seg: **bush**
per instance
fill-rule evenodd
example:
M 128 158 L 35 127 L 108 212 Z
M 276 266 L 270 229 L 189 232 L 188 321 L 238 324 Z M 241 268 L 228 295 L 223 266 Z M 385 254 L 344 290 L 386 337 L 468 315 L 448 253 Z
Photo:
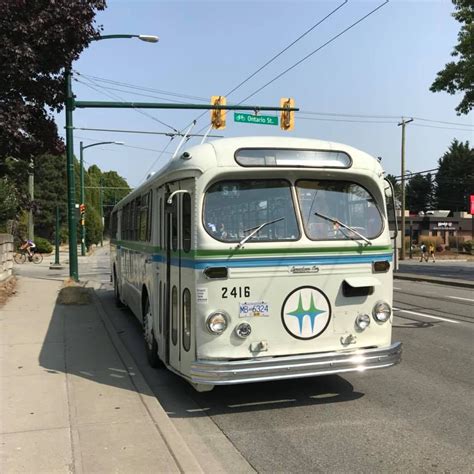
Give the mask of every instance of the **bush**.
M 38 252 L 48 254 L 52 252 L 53 251 L 53 247 L 51 243 L 46 239 L 40 237 L 36 237 L 34 241 L 36 245 Z
M 463 247 L 464 251 L 468 253 L 472 253 L 472 252 L 474 248 L 474 240 L 468 240 L 463 242 Z

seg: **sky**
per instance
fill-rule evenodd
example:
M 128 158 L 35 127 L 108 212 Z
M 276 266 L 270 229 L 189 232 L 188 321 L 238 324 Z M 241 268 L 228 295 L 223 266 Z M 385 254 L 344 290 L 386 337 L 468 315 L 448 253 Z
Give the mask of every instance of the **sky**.
M 474 114 L 458 116 L 454 111 L 462 96 L 430 92 L 429 88 L 437 74 L 450 59 L 460 26 L 451 15 L 454 9 L 450 0 L 392 0 L 243 103 L 251 105 L 279 107 L 280 97 L 293 97 L 301 112 L 297 113 L 293 132 L 283 131 L 277 126 L 234 123 L 232 110 L 227 113 L 227 128 L 212 133 L 227 137 L 257 135 L 278 135 L 321 139 L 347 144 L 379 157 L 386 172 L 400 176 L 401 118 L 416 117 L 406 128 L 406 169 L 413 172 L 436 168 L 438 160 L 447 150 L 453 139 L 474 141 Z M 108 8 L 96 16 L 97 24 L 103 26 L 103 34 L 158 34 L 160 41 L 154 44 L 132 39 L 94 41 L 73 65 L 74 75 L 73 90 L 77 100 L 209 103 L 212 95 L 226 95 L 228 103 L 238 103 L 386 1 L 368 1 L 350 0 L 333 14 L 230 95 L 230 91 L 340 5 L 345 0 L 215 1 L 108 0 Z M 142 182 L 150 171 L 156 171 L 168 161 L 180 141 L 163 135 L 92 131 L 78 128 L 119 129 L 164 132 L 184 129 L 204 111 L 181 110 L 76 109 L 74 113 L 74 149 L 78 157 L 80 140 L 86 145 L 102 141 L 121 141 L 124 145 L 101 145 L 84 150 L 86 166 L 97 164 L 103 171 L 116 170 L 133 188 Z M 198 121 L 192 132 L 205 131 L 210 122 L 207 110 Z M 58 127 L 63 132 L 64 112 L 57 117 Z M 201 139 L 193 138 L 187 144 L 197 144 Z M 133 88 L 102 80 L 121 82 Z

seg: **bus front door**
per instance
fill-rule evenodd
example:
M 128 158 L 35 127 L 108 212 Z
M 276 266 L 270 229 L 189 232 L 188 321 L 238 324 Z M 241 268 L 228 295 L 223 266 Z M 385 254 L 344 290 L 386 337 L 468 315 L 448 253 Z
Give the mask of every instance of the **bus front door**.
M 172 202 L 165 205 L 165 239 L 166 252 L 165 295 L 164 334 L 166 347 L 165 356 L 165 362 L 173 368 L 179 371 L 180 367 L 179 321 L 180 307 L 180 276 L 181 254 L 178 243 L 178 195 L 172 196 L 174 190 L 170 188 L 170 192 L 166 196 L 166 200 L 171 196 Z

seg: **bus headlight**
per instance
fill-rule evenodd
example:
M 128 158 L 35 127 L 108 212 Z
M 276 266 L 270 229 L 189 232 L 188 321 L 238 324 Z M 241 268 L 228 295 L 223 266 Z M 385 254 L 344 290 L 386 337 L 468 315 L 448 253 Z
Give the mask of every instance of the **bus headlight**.
M 375 320 L 379 322 L 384 322 L 388 321 L 391 315 L 391 309 L 389 304 L 385 302 L 381 301 L 380 301 L 375 304 L 375 305 L 372 313 Z
M 247 337 L 251 334 L 251 327 L 249 323 L 243 322 L 238 325 L 235 329 L 236 335 L 241 338 L 243 339 Z
M 370 324 L 370 319 L 369 315 L 365 314 L 359 314 L 357 317 L 355 322 L 358 329 L 362 331 L 366 329 Z
M 206 324 L 207 328 L 211 334 L 216 334 L 218 335 L 223 333 L 226 329 L 228 325 L 228 317 L 226 313 L 222 311 L 219 311 L 212 313 L 207 317 Z

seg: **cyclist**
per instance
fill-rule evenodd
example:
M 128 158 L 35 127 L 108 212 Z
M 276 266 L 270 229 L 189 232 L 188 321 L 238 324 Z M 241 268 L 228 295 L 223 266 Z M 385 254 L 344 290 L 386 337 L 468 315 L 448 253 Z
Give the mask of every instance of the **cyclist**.
M 33 255 L 36 251 L 36 245 L 33 241 L 28 239 L 29 240 L 25 240 L 23 244 L 21 245 L 20 249 L 25 250 L 28 254 L 30 261 Z

